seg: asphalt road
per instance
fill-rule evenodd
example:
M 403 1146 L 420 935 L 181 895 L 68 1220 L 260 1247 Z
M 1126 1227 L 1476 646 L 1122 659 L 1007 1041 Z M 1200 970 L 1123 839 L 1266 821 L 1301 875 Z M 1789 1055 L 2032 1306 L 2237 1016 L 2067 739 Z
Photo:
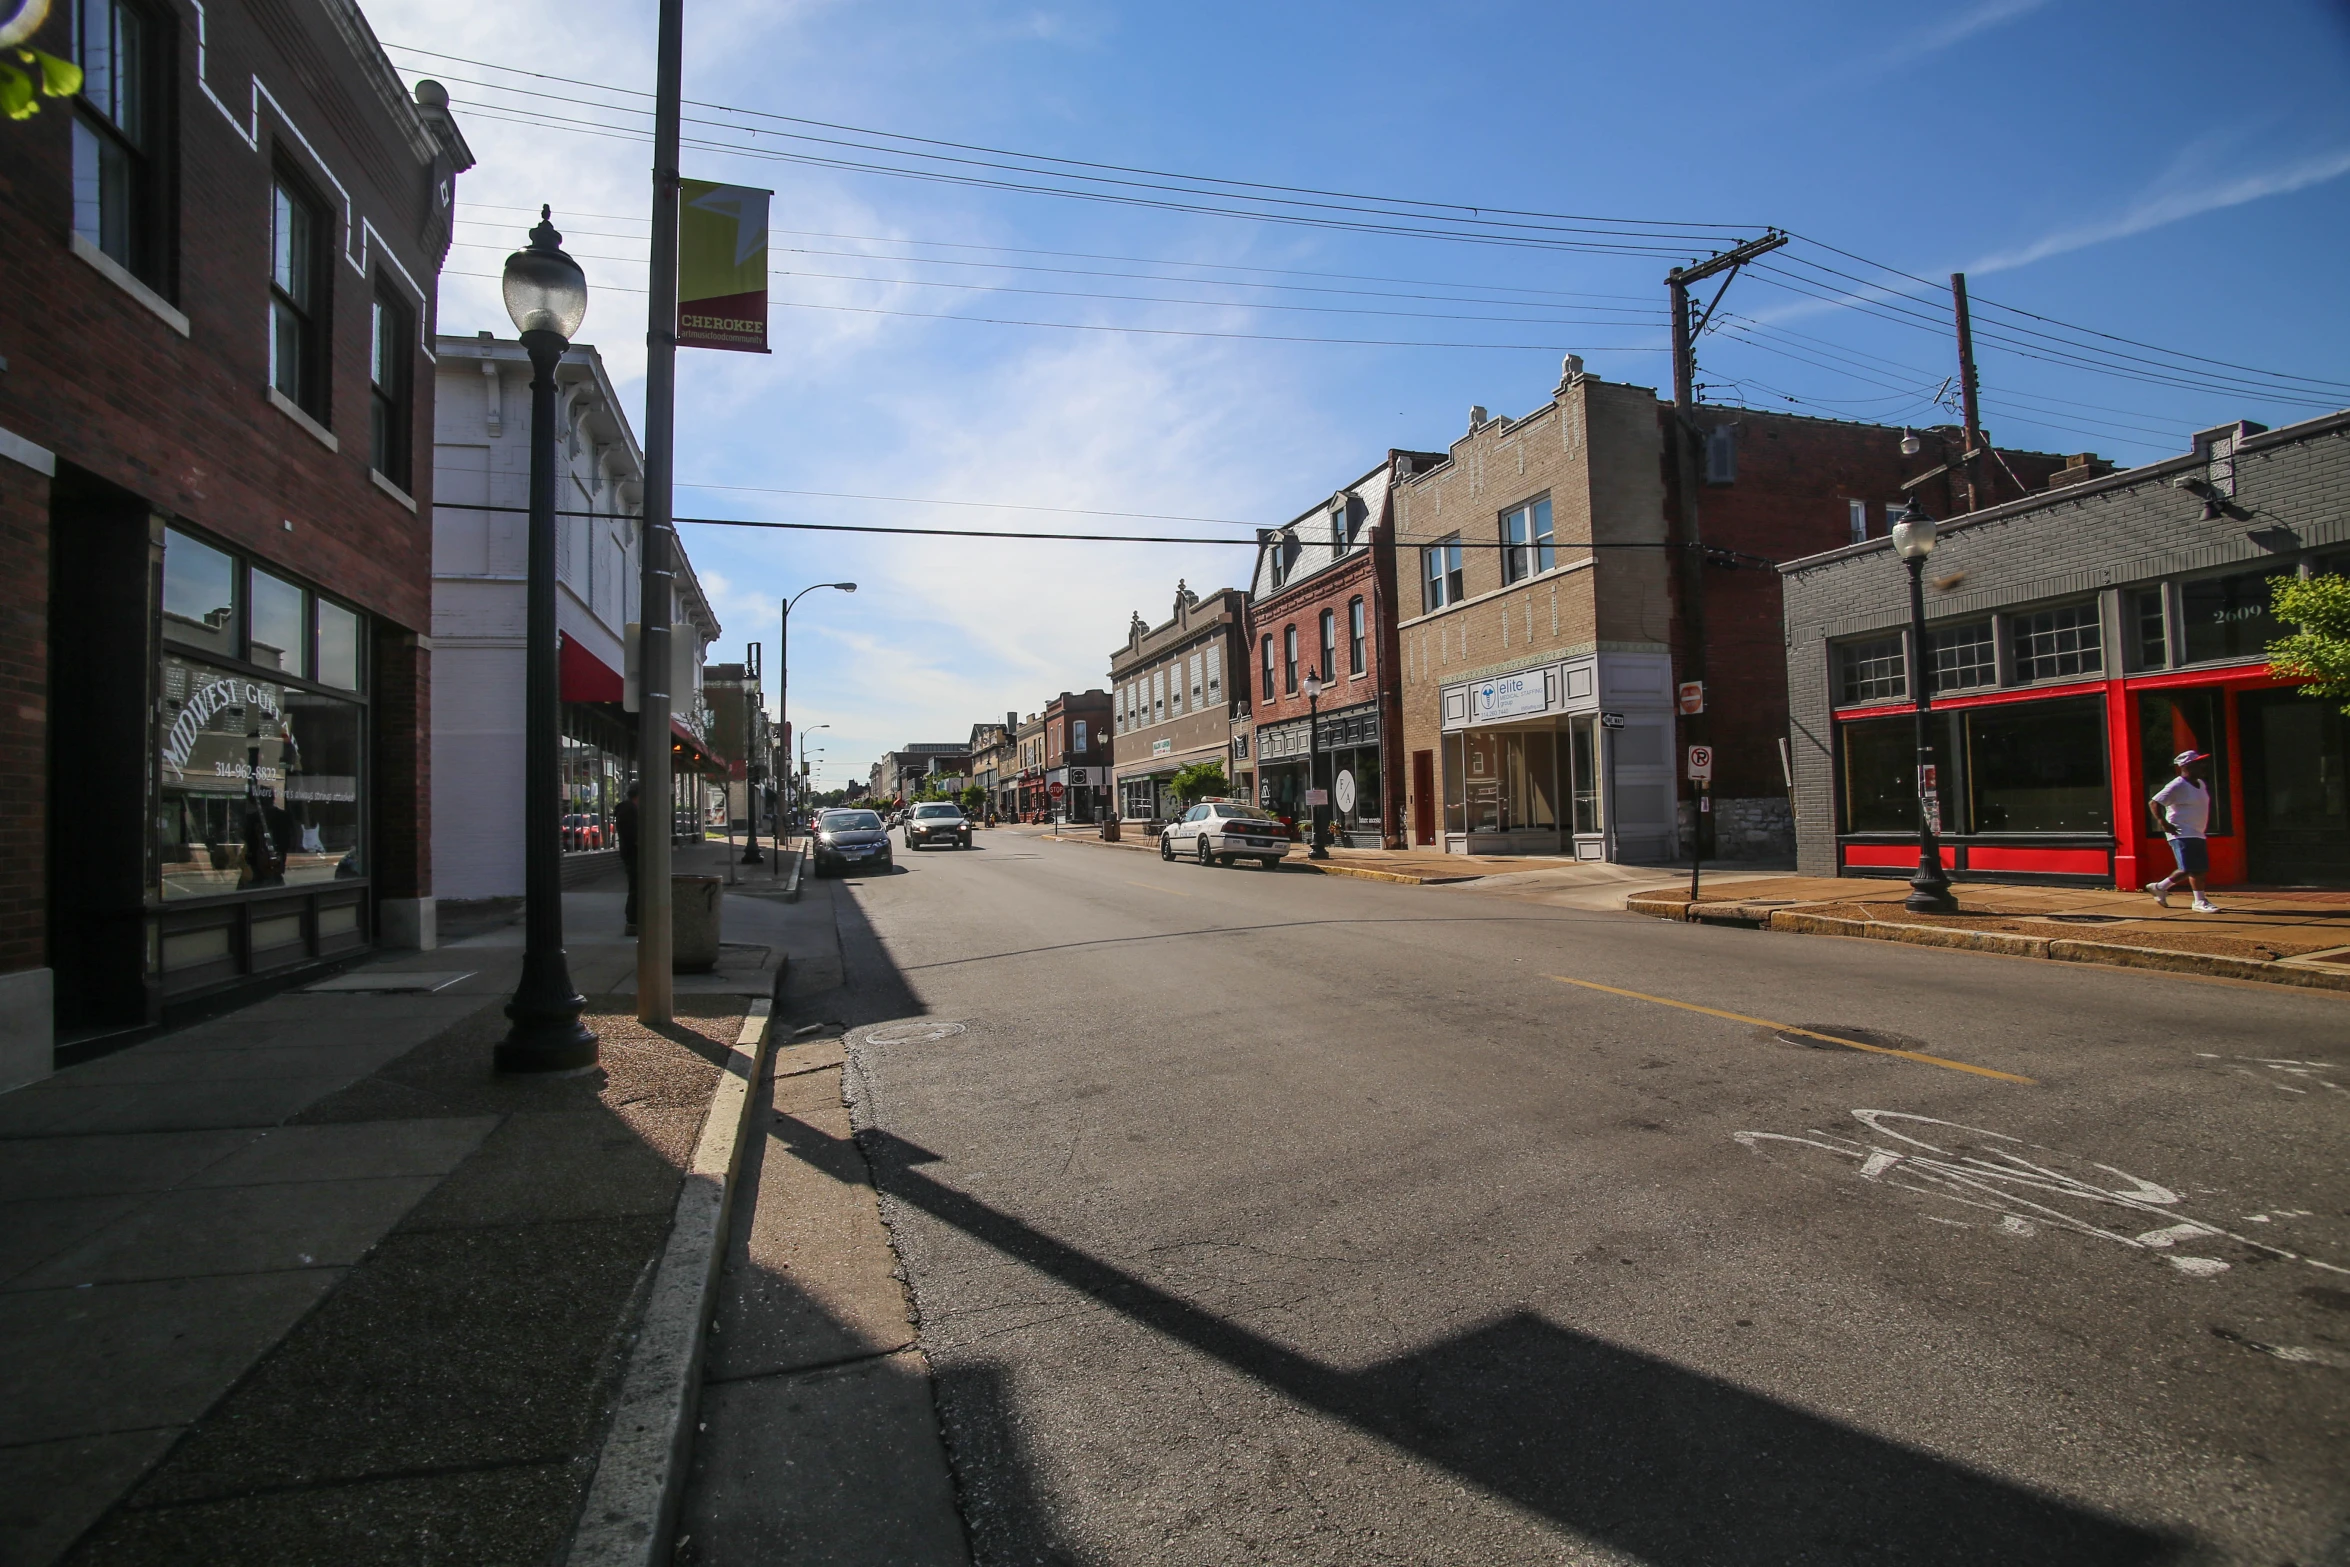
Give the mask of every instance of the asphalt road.
M 2350 1565 L 2350 997 L 1859 942 L 1677 925 L 1437 889 L 1182 863 L 998 829 L 971 851 L 902 852 L 895 874 L 813 884 L 834 906 L 846 984 L 796 1008 L 849 1023 L 855 1112 L 913 1292 L 974 1552 L 982 1563 L 2143 1563 Z

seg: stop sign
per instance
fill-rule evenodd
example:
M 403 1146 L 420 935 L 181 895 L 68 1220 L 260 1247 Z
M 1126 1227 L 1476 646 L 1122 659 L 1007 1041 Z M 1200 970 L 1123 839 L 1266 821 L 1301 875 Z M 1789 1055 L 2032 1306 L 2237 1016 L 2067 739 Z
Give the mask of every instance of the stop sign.
M 1049 785 L 1048 793 L 1054 799 L 1062 798 L 1065 792 L 1065 785 L 1060 782 L 1054 782 Z

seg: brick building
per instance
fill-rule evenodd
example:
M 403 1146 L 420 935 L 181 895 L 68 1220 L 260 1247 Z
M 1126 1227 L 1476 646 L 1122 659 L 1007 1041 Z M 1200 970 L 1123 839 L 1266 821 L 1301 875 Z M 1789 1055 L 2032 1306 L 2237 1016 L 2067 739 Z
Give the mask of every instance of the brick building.
M 986 792 L 987 804 L 983 809 L 994 812 L 999 818 L 1009 818 L 1013 813 L 1011 795 L 1015 791 L 1018 770 L 1015 738 L 1019 723 L 1018 712 L 1008 711 L 1003 722 L 982 721 L 973 725 L 969 741 L 972 783 Z
M 1131 617 L 1128 643 L 1112 653 L 1114 780 L 1117 810 L 1123 820 L 1162 820 L 1170 814 L 1173 778 L 1182 768 L 1204 760 L 1230 766 L 1233 709 L 1244 697 L 1248 597 L 1239 589 L 1222 589 L 1203 598 L 1179 581 L 1170 618 L 1153 628 L 1137 613 Z
M 1065 792 L 1057 806 L 1067 822 L 1090 823 L 1100 819 L 1108 799 L 1113 742 L 1113 703 L 1108 693 L 1098 688 L 1081 693 L 1062 692 L 1048 703 L 1044 713 L 1044 762 L 1048 784 L 1062 784 Z
M 458 175 L 472 160 L 436 86 L 407 93 L 351 0 L 291 8 L 224 1 L 199 15 L 115 0 L 54 7 L 30 44 L 83 65 L 85 90 L 10 126 L 0 213 L 8 238 L 8 287 L 0 292 L 0 662 L 13 697 L 1 710 L 0 1085 L 48 1071 L 54 1045 L 72 1057 L 202 996 L 294 972 L 377 941 L 429 941 L 429 475 L 414 458 L 432 406 L 430 319 Z
M 1401 673 L 1396 654 L 1396 575 L 1392 500 L 1394 480 L 1443 461 L 1441 454 L 1390 452 L 1382 463 L 1280 529 L 1262 530 L 1250 589 L 1251 659 L 1234 695 L 1253 709 L 1245 750 L 1251 751 L 1251 799 L 1287 820 L 1308 821 L 1307 791 L 1318 788 L 1327 794 L 1334 841 L 1361 847 L 1401 847 L 1404 833 L 1401 796 L 1395 785 L 1402 776 Z M 1307 672 L 1322 682 L 1318 703 L 1310 701 L 1304 689 Z
M 1673 691 L 1687 671 L 1687 551 L 1677 546 L 1679 501 L 1669 445 L 1674 410 L 1649 388 L 1600 381 L 1571 356 L 1552 401 L 1521 419 L 1488 418 L 1480 408 L 1446 460 L 1397 483 L 1398 553 L 1407 582 L 1399 627 L 1411 840 L 1463 852 L 1559 852 L 1592 859 L 1658 862 L 1683 854 L 1693 820 Z M 1726 858 L 1792 853 L 1793 831 L 1780 743 L 1787 729 L 1778 562 L 1883 534 L 1912 491 L 1951 492 L 1953 473 L 1902 454 L 1902 429 L 1711 405 L 1696 411 L 1701 539 L 1705 547 L 1706 739 L 1715 751 L 1713 855 Z M 2048 454 L 2002 451 L 1983 460 L 2014 491 L 2047 483 L 2067 461 Z
M 1932 721 L 1946 865 L 1956 880 L 1985 876 L 2138 886 L 2173 869 L 2144 801 L 2187 747 L 2212 753 L 2213 817 L 2208 838 L 2213 883 L 2350 887 L 2350 729 L 2337 705 L 2302 697 L 2267 674 L 2266 644 L 2288 631 L 2269 616 L 2270 583 L 2282 574 L 2350 571 L 2350 412 L 2270 431 L 2244 423 L 2199 433 L 2189 453 L 2116 474 L 2091 476 L 1956 518 L 1942 529 L 1926 568 L 1929 648 L 1912 645 L 1905 569 L 1886 540 L 1875 537 L 1783 566 L 1799 867 L 1808 874 L 1907 875 L 1917 864 L 1913 691 L 1926 653 L 1934 670 Z

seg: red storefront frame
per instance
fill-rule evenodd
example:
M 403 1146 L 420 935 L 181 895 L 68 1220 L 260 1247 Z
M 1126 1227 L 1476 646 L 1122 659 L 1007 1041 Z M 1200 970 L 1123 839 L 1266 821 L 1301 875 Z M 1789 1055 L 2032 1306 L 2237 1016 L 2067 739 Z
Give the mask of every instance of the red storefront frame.
M 2170 873 L 2175 867 L 2167 842 L 2155 831 L 2145 802 L 2160 782 L 2147 779 L 2135 711 L 2137 693 L 2171 689 L 2211 689 L 2222 693 L 2226 798 L 2239 803 L 2230 814 L 2227 830 L 2208 839 L 2211 886 L 2239 885 L 2247 879 L 2246 814 L 2238 696 L 2245 692 L 2288 688 L 2260 662 L 2112 677 L 2102 680 L 1938 698 L 1932 712 L 2095 695 L 2105 700 L 2107 756 L 2114 828 L 2109 878 L 2116 887 L 2132 888 Z M 1964 846 L 1965 871 L 1976 874 L 2018 873 L 2106 879 L 2108 850 L 2077 845 L 2039 847 L 2012 843 L 1972 843 L 1962 838 L 1941 848 L 1944 866 L 1959 870 L 1959 846 Z M 1839 872 L 1902 869 L 1916 864 L 1916 847 L 1883 841 L 1849 841 L 1838 835 Z M 1838 723 L 1913 713 L 1912 704 L 1899 703 L 1838 710 Z M 1837 805 L 1841 821 L 1841 771 L 1839 767 Z

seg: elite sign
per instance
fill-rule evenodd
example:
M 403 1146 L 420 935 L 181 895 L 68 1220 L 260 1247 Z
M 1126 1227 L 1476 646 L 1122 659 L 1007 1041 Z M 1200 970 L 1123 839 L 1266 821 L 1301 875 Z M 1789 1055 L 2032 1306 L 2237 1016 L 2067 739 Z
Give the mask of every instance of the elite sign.
M 677 342 L 679 346 L 766 353 L 767 343 L 769 191 L 688 179 L 680 182 Z

